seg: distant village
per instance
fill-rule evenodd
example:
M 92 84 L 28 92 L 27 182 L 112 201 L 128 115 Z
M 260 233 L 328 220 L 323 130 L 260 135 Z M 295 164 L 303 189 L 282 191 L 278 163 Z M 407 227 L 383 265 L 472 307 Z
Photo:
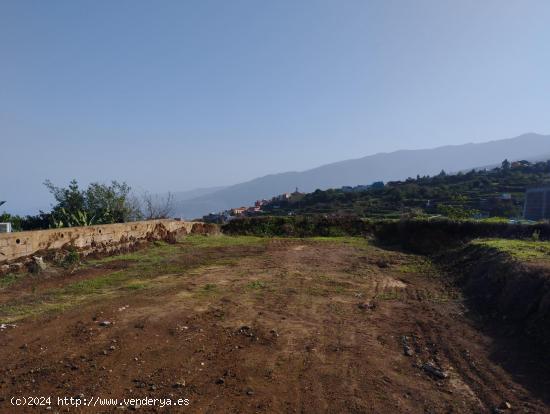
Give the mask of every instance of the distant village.
M 277 209 L 279 204 L 284 201 L 295 200 L 305 195 L 297 187 L 293 193 L 287 192 L 277 195 L 268 200 L 264 199 L 256 200 L 253 206 L 244 206 L 232 208 L 231 209 L 216 213 L 211 213 L 203 217 L 203 221 L 213 223 L 224 224 L 236 218 L 245 217 L 251 217 L 261 215 L 264 211 L 265 207 L 268 206 L 272 209 Z M 383 188 L 385 183 L 380 180 L 369 185 L 345 186 L 341 187 L 340 189 L 345 192 L 359 192 L 366 191 L 370 189 Z
M 237 207 L 217 213 L 211 213 L 203 217 L 204 222 L 218 223 L 221 224 L 226 223 L 233 219 L 240 217 L 248 217 L 260 215 L 264 212 L 263 208 L 269 204 L 274 205 L 282 201 L 286 201 L 294 197 L 301 196 L 305 193 L 300 193 L 297 188 L 293 193 L 286 192 L 275 196 L 268 200 L 264 199 L 256 200 L 253 206 L 245 206 Z

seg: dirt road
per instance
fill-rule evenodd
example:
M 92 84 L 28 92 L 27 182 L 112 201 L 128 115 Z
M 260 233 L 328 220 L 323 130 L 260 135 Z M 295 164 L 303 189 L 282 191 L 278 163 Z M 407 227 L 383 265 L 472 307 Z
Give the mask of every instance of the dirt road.
M 0 330 L 0 413 L 37 412 L 118 412 L 122 411 L 188 413 L 550 413 L 548 377 L 537 377 L 537 362 L 515 352 L 514 343 L 504 350 L 498 338 L 488 336 L 478 329 L 475 317 L 467 312 L 458 293 L 428 260 L 422 257 L 377 248 L 360 239 L 266 239 L 193 236 L 175 245 L 159 243 L 136 253 L 89 262 L 75 272 L 55 269 L 40 275 L 5 279 L 0 292 L 0 321 L 10 323 Z M 116 397 L 123 407 L 107 406 L 86 407 L 60 406 L 56 397 L 78 397 L 89 402 Z M 189 406 L 164 407 L 122 402 L 123 398 L 189 399 Z M 50 407 L 14 407 L 12 397 L 52 396 Z

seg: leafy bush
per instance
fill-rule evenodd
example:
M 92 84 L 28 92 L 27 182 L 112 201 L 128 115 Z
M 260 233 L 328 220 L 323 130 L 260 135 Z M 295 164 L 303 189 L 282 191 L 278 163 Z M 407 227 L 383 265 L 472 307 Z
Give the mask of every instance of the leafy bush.
M 251 235 L 262 236 L 281 236 L 302 237 L 325 236 L 360 236 L 370 234 L 370 224 L 368 221 L 353 217 L 331 218 L 319 216 L 305 216 L 285 217 L 267 216 L 265 217 L 244 218 L 234 219 L 222 227 L 222 231 L 227 234 Z
M 90 225 L 118 223 L 139 219 L 141 215 L 139 208 L 130 197 L 130 187 L 125 183 L 120 183 L 113 180 L 110 185 L 95 183 L 91 183 L 86 190 L 81 190 L 76 180 L 72 180 L 67 188 L 57 187 L 46 179 L 45 185 L 53 195 L 57 203 L 53 208 L 51 214 L 51 227 L 60 227 L 86 226 Z
M 69 250 L 63 259 L 62 263 L 63 267 L 70 268 L 75 267 L 80 261 L 80 256 L 78 252 L 75 248 L 70 248 Z
M 458 220 L 439 219 L 435 220 L 387 221 L 379 221 L 373 227 L 373 234 L 381 242 L 399 245 L 409 250 L 420 253 L 435 253 L 477 238 L 498 238 L 530 240 L 533 234 L 536 231 L 541 240 L 550 240 L 550 225 L 546 224 L 528 225 L 514 224 L 499 222 L 488 222 L 469 220 Z

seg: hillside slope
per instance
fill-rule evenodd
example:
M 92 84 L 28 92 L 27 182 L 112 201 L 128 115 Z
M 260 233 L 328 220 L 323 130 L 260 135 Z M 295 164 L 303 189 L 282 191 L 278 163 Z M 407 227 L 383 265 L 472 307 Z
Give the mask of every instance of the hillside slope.
M 516 218 L 522 216 L 525 192 L 527 188 L 536 185 L 548 185 L 550 181 L 550 160 L 533 163 L 525 162 L 513 162 L 506 168 L 498 167 L 488 170 L 472 170 L 466 173 L 448 174 L 440 174 L 431 177 L 421 176 L 401 181 L 390 181 L 382 188 L 371 188 L 365 191 L 336 189 L 320 190 L 306 194 L 293 195 L 289 200 L 270 202 L 262 208 L 266 214 L 277 215 L 327 214 L 332 215 L 355 215 L 370 217 L 399 218 L 404 214 L 441 214 L 454 218 L 465 218 L 478 216 Z
M 418 175 L 434 175 L 443 169 L 450 172 L 477 168 L 481 166 L 499 164 L 504 158 L 534 160 L 546 158 L 550 155 L 550 135 L 542 135 L 530 133 L 513 138 L 477 144 L 469 144 L 439 147 L 434 149 L 412 150 L 402 150 L 390 153 L 381 153 L 361 158 L 333 163 L 302 172 L 288 172 L 260 177 L 250 181 L 230 186 L 218 191 L 188 200 L 181 206 L 177 213 L 182 216 L 189 218 L 199 217 L 213 211 L 218 211 L 242 205 L 249 205 L 257 199 L 269 198 L 274 195 L 293 190 L 297 186 L 301 191 L 309 192 L 319 189 L 336 188 L 346 185 L 368 184 L 378 180 L 396 180 Z

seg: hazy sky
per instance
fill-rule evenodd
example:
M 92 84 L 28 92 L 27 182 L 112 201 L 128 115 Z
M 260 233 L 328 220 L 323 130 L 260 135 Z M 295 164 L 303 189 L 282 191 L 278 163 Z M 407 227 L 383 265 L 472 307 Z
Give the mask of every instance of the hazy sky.
M 270 173 L 311 168 L 324 163 L 404 148 L 422 148 L 511 137 L 526 132 L 550 133 L 550 1 L 461 0 L 259 1 L 167 1 L 52 1 L 0 0 L 0 199 L 7 199 L 6 210 L 25 213 L 50 204 L 41 183 L 47 178 L 64 185 L 73 177 L 83 182 L 123 179 L 138 189 L 161 191 L 230 184 Z

